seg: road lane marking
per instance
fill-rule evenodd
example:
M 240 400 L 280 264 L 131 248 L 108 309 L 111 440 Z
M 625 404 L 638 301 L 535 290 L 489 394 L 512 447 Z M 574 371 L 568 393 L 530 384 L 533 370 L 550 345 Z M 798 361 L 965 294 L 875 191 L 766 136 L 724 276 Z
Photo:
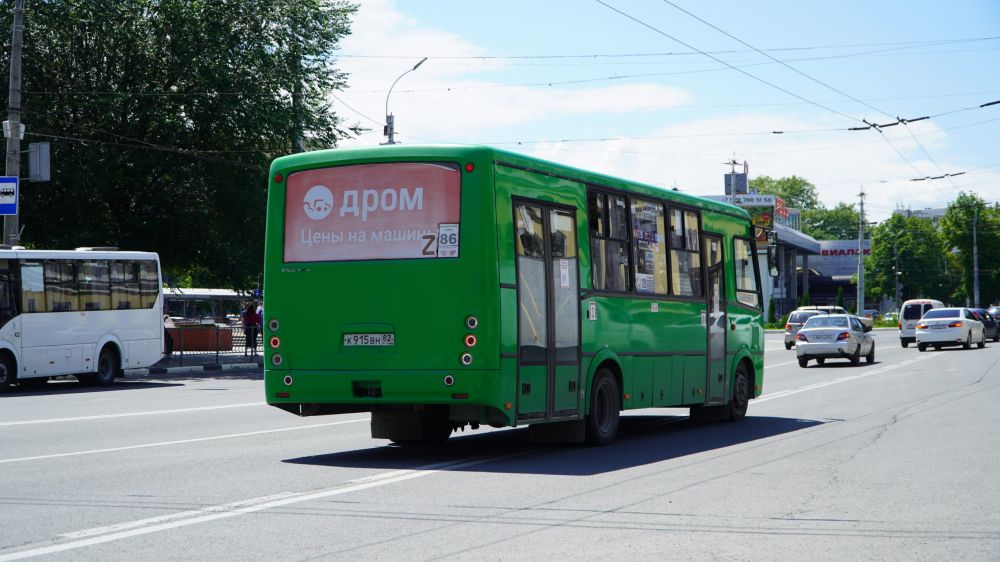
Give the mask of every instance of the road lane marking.
M 193 412 L 246 407 L 266 405 L 266 402 L 254 402 L 250 403 L 245 403 L 214 406 L 141 412 L 137 412 L 91 416 L 56 418 L 8 422 L 0 422 L 0 427 L 7 426 L 53 423 L 86 421 L 119 418 Z
M 183 514 L 166 515 L 161 518 L 152 518 L 70 533 L 86 537 L 79 540 L 0 555 L 0 562 L 7 562 L 68 551 L 105 543 L 183 527 L 220 520 L 308 501 L 312 501 L 419 478 L 489 462 L 497 461 L 525 455 L 537 451 L 533 449 L 494 457 L 474 457 L 470 459 L 440 463 L 409 469 L 404 469 L 352 480 L 330 488 L 309 492 L 288 492 L 184 513 L 185 520 L 168 520 Z M 114 528 L 123 529 L 96 536 L 89 535 Z
M 67 457 L 140 449 L 209 441 L 267 434 L 340 425 L 371 420 L 367 417 L 358 419 L 318 424 L 274 429 L 214 436 L 143 444 L 110 448 L 99 449 L 44 455 L 6 459 L 0 459 L 0 464 L 4 464 L 20 462 Z
M 780 391 L 762 396 L 760 398 L 754 399 L 752 403 L 758 403 L 830 386 L 860 379 L 880 374 L 921 361 L 935 357 L 935 354 L 905 361 L 901 363 L 881 367 L 855 375 L 850 375 L 827 381 L 817 383 L 794 389 Z

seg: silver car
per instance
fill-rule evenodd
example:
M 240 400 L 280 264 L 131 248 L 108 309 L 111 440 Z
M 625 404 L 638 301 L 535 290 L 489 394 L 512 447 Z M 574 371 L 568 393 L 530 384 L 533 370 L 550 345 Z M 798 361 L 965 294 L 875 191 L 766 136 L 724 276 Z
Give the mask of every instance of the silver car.
M 784 343 L 786 350 L 790 350 L 796 343 L 796 336 L 798 332 L 810 317 L 822 314 L 828 314 L 827 311 L 815 310 L 796 310 L 791 313 L 786 321 L 784 335 Z
M 866 357 L 866 362 L 870 364 L 875 362 L 875 352 L 874 339 L 870 333 L 871 327 L 862 324 L 856 316 L 840 314 L 820 315 L 809 318 L 797 334 L 796 351 L 800 367 L 807 367 L 809 360 L 814 359 L 821 365 L 829 358 L 840 358 L 849 359 L 853 365 L 859 364 L 862 356 Z

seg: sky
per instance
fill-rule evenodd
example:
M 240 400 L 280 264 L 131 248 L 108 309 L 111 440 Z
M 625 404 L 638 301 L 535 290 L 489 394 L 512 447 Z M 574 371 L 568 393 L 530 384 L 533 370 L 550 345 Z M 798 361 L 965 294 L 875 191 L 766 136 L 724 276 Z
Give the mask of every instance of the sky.
M 816 186 L 822 205 L 857 204 L 864 190 L 866 219 L 882 221 L 896 209 L 943 208 L 962 191 L 1000 203 L 1000 105 L 979 107 L 1000 98 L 1000 0 L 841 1 L 828 3 L 661 0 L 507 0 L 503 2 L 424 0 L 360 0 L 350 35 L 342 40 L 335 64 L 349 74 L 348 86 L 331 101 L 338 116 L 370 130 L 338 146 L 372 146 L 382 143 L 386 108 L 394 115 L 396 141 L 408 144 L 471 144 L 492 146 L 576 167 L 701 195 L 721 195 L 729 161 L 746 162 L 751 178 L 801 176 Z M 429 60 L 407 74 L 424 56 Z

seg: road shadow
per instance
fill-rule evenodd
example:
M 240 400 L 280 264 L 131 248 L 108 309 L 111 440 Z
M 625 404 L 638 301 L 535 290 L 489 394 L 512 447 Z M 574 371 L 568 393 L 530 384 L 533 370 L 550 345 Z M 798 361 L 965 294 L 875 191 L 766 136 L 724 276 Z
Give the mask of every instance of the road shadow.
M 105 387 L 92 386 L 81 383 L 72 377 L 51 379 L 47 382 L 38 382 L 20 383 L 12 388 L 9 393 L 0 394 L 0 399 L 7 399 L 45 395 L 53 395 L 114 392 L 142 390 L 169 387 L 184 386 L 180 383 L 155 381 L 116 381 L 113 385 Z
M 739 423 L 715 422 L 691 422 L 687 416 L 622 416 L 619 435 L 615 444 L 603 448 L 583 445 L 536 444 L 529 441 L 527 428 L 510 429 L 478 434 L 454 434 L 444 445 L 402 447 L 390 445 L 283 460 L 284 463 L 349 468 L 396 469 L 414 469 L 431 465 L 468 460 L 478 457 L 490 457 L 494 460 L 468 466 L 447 467 L 448 470 L 476 472 L 586 476 L 616 471 L 738 445 L 814 427 L 826 422 L 811 420 L 771 417 L 747 417 Z

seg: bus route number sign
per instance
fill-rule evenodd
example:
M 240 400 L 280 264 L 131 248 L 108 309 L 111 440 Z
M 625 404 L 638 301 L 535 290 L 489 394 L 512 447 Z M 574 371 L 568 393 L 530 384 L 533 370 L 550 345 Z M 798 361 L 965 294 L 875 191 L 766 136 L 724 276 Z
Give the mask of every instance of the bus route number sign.
M 343 344 L 345 347 L 354 346 L 394 346 L 394 333 L 363 333 L 361 334 L 343 334 Z

